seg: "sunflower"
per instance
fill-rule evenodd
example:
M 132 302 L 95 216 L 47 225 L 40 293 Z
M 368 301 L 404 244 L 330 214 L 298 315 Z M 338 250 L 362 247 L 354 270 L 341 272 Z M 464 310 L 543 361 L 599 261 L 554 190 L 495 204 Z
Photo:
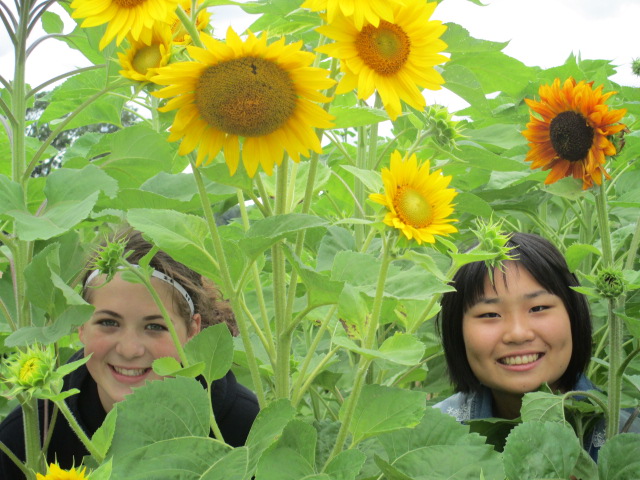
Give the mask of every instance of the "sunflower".
M 168 64 L 171 56 L 171 32 L 168 24 L 162 24 L 162 28 L 154 28 L 150 44 L 146 44 L 141 41 L 131 40 L 131 47 L 123 53 L 117 52 L 122 69 L 119 73 L 125 77 L 135 81 L 146 82 L 151 81 L 152 77 L 156 74 L 157 68 L 164 66 Z
M 177 15 L 172 14 L 170 21 L 170 26 L 173 36 L 172 44 L 176 45 L 186 45 L 191 44 L 191 36 L 190 36 Z M 205 7 L 198 12 L 195 21 L 195 27 L 200 32 L 204 30 L 209 23 L 210 14 Z M 191 7 L 192 3 L 191 0 L 181 0 L 180 5 L 189 17 L 191 14 Z M 202 4 L 202 0 L 199 0 L 198 4 Z
M 336 91 L 338 94 L 348 92 L 357 88 L 359 98 L 367 99 L 377 90 L 390 117 L 395 120 L 402 110 L 400 100 L 404 101 L 416 109 L 422 110 L 425 106 L 425 100 L 419 87 L 435 90 L 440 89 L 445 80 L 433 67 L 449 59 L 438 53 L 448 46 L 439 38 L 447 28 L 440 22 L 428 20 L 436 7 L 436 2 L 428 3 L 423 0 L 405 0 L 405 5 L 390 4 L 395 19 L 393 23 L 382 19 L 377 26 L 366 21 L 363 28 L 358 28 L 351 19 L 338 14 L 332 23 L 318 28 L 318 32 L 337 42 L 317 48 L 321 52 L 341 60 L 341 70 L 344 74 Z
M 272 175 L 274 163 L 280 165 L 285 149 L 294 161 L 298 162 L 301 155 L 309 156 L 309 150 L 321 153 L 321 145 L 314 128 L 330 128 L 332 117 L 316 103 L 330 100 L 318 91 L 331 87 L 335 82 L 328 77 L 328 71 L 308 66 L 315 60 L 312 53 L 300 51 L 302 41 L 286 46 L 283 38 L 269 45 L 265 34 L 258 38 L 251 33 L 244 43 L 230 27 L 224 44 L 203 33 L 201 37 L 206 48 L 187 46 L 189 54 L 197 61 L 176 63 L 160 69 L 153 81 L 161 85 L 170 85 L 153 94 L 161 98 L 174 97 L 160 111 L 178 110 L 171 129 L 170 141 L 182 139 L 178 154 L 186 155 L 198 147 L 197 165 L 212 161 L 220 150 L 224 148 L 225 160 L 232 175 L 237 171 L 240 155 L 240 137 L 244 138 L 242 149 L 242 161 L 248 173 L 252 178 L 260 164 L 268 175 Z
M 365 21 L 377 27 L 381 19 L 390 22 L 394 22 L 393 11 L 390 6 L 392 4 L 404 4 L 404 0 L 307 0 L 300 6 L 315 12 L 326 10 L 328 21 L 332 23 L 337 13 L 352 18 L 356 28 L 362 29 Z
M 399 230 L 409 239 L 415 239 L 420 245 L 422 242 L 435 243 L 435 235 L 446 235 L 457 232 L 456 228 L 449 224 L 457 220 L 448 218 L 453 212 L 452 200 L 458 194 L 453 188 L 447 188 L 452 176 L 443 176 L 441 170 L 429 173 L 430 165 L 429 161 L 418 166 L 416 155 L 412 154 L 408 160 L 402 158 L 399 152 L 395 151 L 391 156 L 390 169 L 382 168 L 382 178 L 385 190 L 384 194 L 372 194 L 368 197 L 374 202 L 384 205 L 388 210 L 384 219 L 384 223 Z
M 73 0 L 71 6 L 74 10 L 72 18 L 85 18 L 80 27 L 86 28 L 108 23 L 106 31 L 100 42 L 99 47 L 101 51 L 115 38 L 118 46 L 126 36 L 130 35 L 134 40 L 141 40 L 146 43 L 150 43 L 151 33 L 154 23 L 159 22 L 169 23 L 171 16 L 178 4 L 179 0 Z
M 593 89 L 593 82 L 580 81 L 578 84 L 573 78 L 569 78 L 561 85 L 560 79 L 555 79 L 552 85 L 544 85 L 539 88 L 540 101 L 524 99 L 532 110 L 527 128 L 523 133 L 529 142 L 530 149 L 524 161 L 532 162 L 531 169 L 542 167 L 543 170 L 551 170 L 544 183 L 551 184 L 565 177 L 572 176 L 577 179 L 582 179 L 584 189 L 590 188 L 594 183 L 601 185 L 603 176 L 609 180 L 609 174 L 604 170 L 605 156 L 616 155 L 616 149 L 608 137 L 625 129 L 625 125 L 618 123 L 626 113 L 626 109 L 610 110 L 604 102 L 616 92 L 602 93 L 603 85 Z
M 35 475 L 37 480 L 89 480 L 89 477 L 85 475 L 86 468 L 76 470 L 75 467 L 68 471 L 61 469 L 57 464 L 53 463 L 49 467 L 48 471 L 46 475 L 39 474 Z

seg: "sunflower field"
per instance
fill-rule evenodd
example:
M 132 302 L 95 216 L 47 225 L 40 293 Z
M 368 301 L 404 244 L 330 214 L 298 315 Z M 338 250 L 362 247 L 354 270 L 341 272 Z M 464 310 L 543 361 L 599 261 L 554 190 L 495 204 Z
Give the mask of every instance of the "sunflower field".
M 463 25 L 438 21 L 438 2 L 421 0 L 272 0 L 241 2 L 218 0 L 1 0 L 0 16 L 15 55 L 13 79 L 0 76 L 0 303 L 0 419 L 21 403 L 28 447 L 23 471 L 28 479 L 235 479 L 239 480 L 490 479 L 640 479 L 640 435 L 618 432 L 620 408 L 637 411 L 640 395 L 640 162 L 640 90 L 612 82 L 617 67 L 608 60 L 584 60 L 574 55 L 553 68 L 532 67 L 502 52 L 506 44 L 472 37 Z M 526 395 L 518 421 L 492 419 L 462 424 L 430 406 L 452 394 L 435 322 L 441 297 L 457 269 L 469 262 L 503 256 L 504 232 L 533 232 L 548 238 L 563 252 L 589 298 L 594 324 L 593 354 L 587 375 L 598 388 L 579 397 L 543 389 Z M 122 224 L 131 225 L 163 251 L 216 283 L 235 313 L 238 335 L 210 326 L 194 338 L 183 363 L 158 361 L 153 368 L 168 378 L 138 388 L 114 409 L 94 436 L 82 439 L 91 455 L 70 471 L 44 463 L 35 405 L 39 398 L 55 402 L 65 414 L 59 379 L 74 366 L 65 362 L 81 347 L 76 330 L 94 311 L 79 295 L 86 257 L 94 247 Z M 201 374 L 211 383 L 230 369 L 257 395 L 261 409 L 245 446 L 234 448 L 210 436 L 210 400 L 194 377 Z M 27 84 L 28 56 L 42 42 L 62 42 L 84 55 L 91 64 L 37 85 Z M 257 18 L 246 32 L 218 31 L 216 8 L 234 4 Z M 583 449 L 581 441 L 590 422 L 603 417 L 608 424 L 597 464 Z M 445 88 L 467 105 L 455 112 L 425 102 L 424 91 Z M 62 148 L 56 142 L 66 134 L 69 140 Z

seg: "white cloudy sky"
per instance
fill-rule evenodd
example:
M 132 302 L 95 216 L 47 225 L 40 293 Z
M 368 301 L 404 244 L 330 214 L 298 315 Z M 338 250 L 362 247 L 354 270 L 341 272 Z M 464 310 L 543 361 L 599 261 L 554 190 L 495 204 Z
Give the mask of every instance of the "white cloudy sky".
M 640 86 L 640 78 L 632 75 L 630 69 L 631 60 L 640 56 L 640 45 L 637 35 L 640 18 L 640 0 L 484 0 L 486 6 L 480 7 L 466 0 L 444 0 L 435 11 L 433 18 L 457 23 L 468 29 L 474 37 L 497 41 L 510 41 L 504 52 L 528 64 L 548 67 L 562 64 L 571 53 L 581 54 L 583 58 L 612 60 L 619 68 L 614 80 L 623 85 Z M 27 65 L 27 81 L 36 84 L 75 67 L 86 65 L 84 58 L 56 40 L 49 40 L 35 50 Z M 246 28 L 252 21 L 251 17 L 237 7 L 214 7 L 214 28 L 219 32 L 224 32 L 229 24 L 240 30 Z M 0 73 L 8 80 L 12 75 L 13 56 L 8 38 L 0 23 Z M 454 102 L 438 93 L 426 92 L 427 100 L 455 107 Z

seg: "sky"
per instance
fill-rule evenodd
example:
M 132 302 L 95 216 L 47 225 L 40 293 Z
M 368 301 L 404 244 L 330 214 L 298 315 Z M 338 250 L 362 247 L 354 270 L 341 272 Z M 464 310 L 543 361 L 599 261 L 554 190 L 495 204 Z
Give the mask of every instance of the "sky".
M 640 18 L 640 0 L 483 0 L 484 6 L 478 6 L 467 0 L 444 0 L 435 10 L 432 19 L 458 23 L 465 28 L 476 38 L 509 43 L 504 52 L 530 66 L 539 66 L 546 68 L 563 64 L 571 53 L 580 54 L 583 59 L 608 59 L 618 66 L 618 72 L 612 79 L 622 85 L 640 87 L 640 78 L 631 74 L 631 61 L 640 55 L 640 43 L 637 39 L 638 25 Z M 83 56 L 55 40 L 48 40 L 35 49 L 27 64 L 27 81 L 35 85 L 58 74 L 88 64 Z M 252 23 L 255 17 L 244 13 L 238 6 L 212 7 L 214 30 L 222 35 L 230 24 L 238 31 L 242 31 Z M 7 34 L 0 23 L 0 73 L 8 80 L 13 76 L 13 56 Z M 452 94 L 444 89 L 437 92 L 424 91 L 428 103 L 438 103 L 448 106 L 453 111 L 463 107 Z M 71 20 L 64 31 L 72 31 Z

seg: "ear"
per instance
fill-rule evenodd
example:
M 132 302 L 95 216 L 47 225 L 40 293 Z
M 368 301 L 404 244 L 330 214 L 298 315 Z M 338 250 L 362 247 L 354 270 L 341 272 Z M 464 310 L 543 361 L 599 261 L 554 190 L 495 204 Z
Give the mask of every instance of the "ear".
M 84 344 L 85 343 L 84 338 L 84 324 L 78 327 L 78 332 L 80 341 Z
M 187 339 L 189 340 L 199 333 L 201 331 L 201 327 L 202 319 L 200 313 L 195 313 L 197 314 L 194 314 L 189 325 L 188 337 Z

